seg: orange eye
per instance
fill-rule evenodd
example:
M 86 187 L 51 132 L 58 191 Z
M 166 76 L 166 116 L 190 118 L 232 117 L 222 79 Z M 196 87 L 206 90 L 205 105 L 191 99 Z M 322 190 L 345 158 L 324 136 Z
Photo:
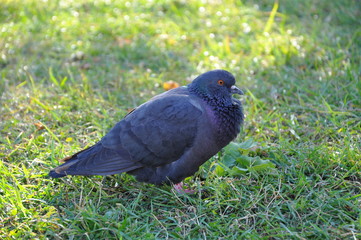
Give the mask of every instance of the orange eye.
M 224 81 L 222 80 L 218 80 L 217 84 L 218 82 L 218 85 L 223 86 L 224 85 Z

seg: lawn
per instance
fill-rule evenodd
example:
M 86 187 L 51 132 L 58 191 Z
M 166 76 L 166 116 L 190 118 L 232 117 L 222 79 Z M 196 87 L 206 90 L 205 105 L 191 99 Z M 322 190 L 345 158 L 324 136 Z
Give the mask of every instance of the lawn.
M 361 239 L 361 3 L 357 0 L 332 1 L 328 0 L 252 1 L 187 1 L 177 0 L 171 1 L 51 0 L 0 0 L 0 239 Z M 275 168 L 261 171 L 251 170 L 236 174 L 226 170 L 220 171 L 220 163 L 229 156 L 227 151 L 222 151 L 206 163 L 194 177 L 186 179 L 186 183 L 198 191 L 193 195 L 179 195 L 168 186 L 159 187 L 136 182 L 133 177 L 123 174 L 111 176 L 71 177 L 52 179 L 47 177 L 48 171 L 58 165 L 60 159 L 95 143 L 130 110 L 155 95 L 165 91 L 164 82 L 171 80 L 183 85 L 188 84 L 198 74 L 217 68 L 227 69 L 236 76 L 238 86 L 247 93 L 241 98 L 246 116 L 245 124 L 235 143 L 251 143 L 252 147 L 239 152 L 245 156 L 268 160 Z

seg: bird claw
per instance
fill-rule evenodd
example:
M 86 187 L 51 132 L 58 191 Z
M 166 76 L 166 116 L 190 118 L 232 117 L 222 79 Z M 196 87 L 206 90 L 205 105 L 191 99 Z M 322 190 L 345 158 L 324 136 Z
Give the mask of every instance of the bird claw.
M 183 182 L 179 182 L 181 183 L 174 184 L 173 187 L 176 192 L 180 194 L 195 194 L 196 192 L 196 190 L 195 190 L 184 188 Z

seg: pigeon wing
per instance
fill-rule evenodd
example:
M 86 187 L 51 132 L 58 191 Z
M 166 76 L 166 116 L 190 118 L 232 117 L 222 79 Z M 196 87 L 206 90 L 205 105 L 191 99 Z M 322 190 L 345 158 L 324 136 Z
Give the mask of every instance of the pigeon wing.
M 131 162 L 137 165 L 141 165 L 147 167 L 155 167 L 164 165 L 178 160 L 188 148 L 192 147 L 192 145 L 196 136 L 199 117 L 202 113 L 202 109 L 195 99 L 187 95 L 180 95 L 164 94 L 144 104 L 137 108 L 114 127 L 102 140 L 103 145 L 108 148 L 115 150 L 124 149 L 129 153 Z

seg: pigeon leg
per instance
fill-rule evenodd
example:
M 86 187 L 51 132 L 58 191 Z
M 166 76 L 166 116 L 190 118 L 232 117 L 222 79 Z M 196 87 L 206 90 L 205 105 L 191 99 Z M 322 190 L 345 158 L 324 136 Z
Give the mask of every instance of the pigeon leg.
M 196 192 L 195 190 L 184 188 L 183 182 L 179 182 L 181 183 L 174 184 L 173 187 L 177 193 L 182 194 L 195 194 Z

